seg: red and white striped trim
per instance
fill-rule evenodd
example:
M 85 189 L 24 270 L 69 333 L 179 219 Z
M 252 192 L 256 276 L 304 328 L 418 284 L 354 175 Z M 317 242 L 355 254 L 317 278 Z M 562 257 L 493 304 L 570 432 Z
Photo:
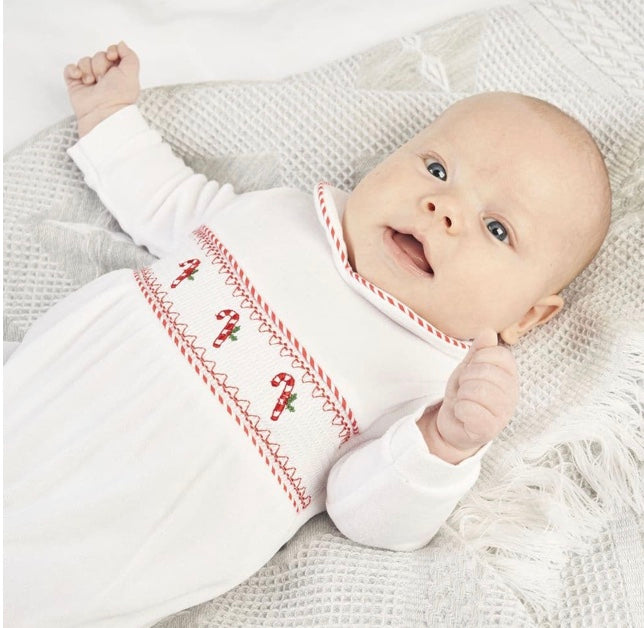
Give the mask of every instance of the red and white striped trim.
M 449 345 L 464 349 L 470 348 L 463 341 L 456 339 L 441 332 L 408 307 L 364 278 L 353 269 L 348 260 L 345 243 L 342 237 L 342 233 L 338 233 L 331 219 L 329 210 L 326 201 L 326 194 L 325 187 L 331 185 L 326 182 L 319 182 L 316 187 L 316 195 L 324 220 L 324 224 L 330 236 L 344 268 L 353 280 L 359 283 L 381 299 L 401 312 L 427 332 Z

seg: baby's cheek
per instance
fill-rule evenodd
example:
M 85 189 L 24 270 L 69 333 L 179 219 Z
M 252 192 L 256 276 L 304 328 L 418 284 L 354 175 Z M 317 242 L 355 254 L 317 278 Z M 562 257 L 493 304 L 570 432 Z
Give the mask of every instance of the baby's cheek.
M 504 300 L 500 296 L 493 282 L 486 278 L 470 282 L 470 278 L 465 278 L 461 280 L 454 280 L 441 296 L 440 308 L 443 312 L 443 319 L 449 319 L 449 324 L 443 326 L 443 330 L 450 335 L 463 339 L 473 339 L 484 327 L 491 327 L 496 330 L 500 329 L 499 324 L 508 317 L 503 315 L 505 308 Z M 448 327 L 452 330 L 450 334 Z

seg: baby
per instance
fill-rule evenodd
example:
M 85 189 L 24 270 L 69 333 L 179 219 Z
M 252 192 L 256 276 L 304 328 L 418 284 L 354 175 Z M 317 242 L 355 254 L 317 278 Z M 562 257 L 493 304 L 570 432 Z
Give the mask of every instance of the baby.
M 424 130 L 366 175 L 350 195 L 321 183 L 312 194 L 286 188 L 242 194 L 192 172 L 145 122 L 135 106 L 139 93 L 137 56 L 122 42 L 64 69 L 81 140 L 69 151 L 88 182 L 134 240 L 160 258 L 148 268 L 107 273 L 62 301 L 35 323 L 5 368 L 5 619 L 10 626 L 148 626 L 167 615 L 227 591 L 254 573 L 312 516 L 326 509 L 340 531 L 357 542 L 398 551 L 426 545 L 479 475 L 481 457 L 514 413 L 518 390 L 516 365 L 506 345 L 553 317 L 564 304 L 559 291 L 591 261 L 606 234 L 610 214 L 610 189 L 603 159 L 586 129 L 550 104 L 517 94 L 485 93 L 454 104 Z

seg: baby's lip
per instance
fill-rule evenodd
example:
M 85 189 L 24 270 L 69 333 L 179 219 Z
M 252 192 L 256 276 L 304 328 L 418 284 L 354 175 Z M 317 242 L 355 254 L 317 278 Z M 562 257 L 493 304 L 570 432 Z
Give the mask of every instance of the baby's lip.
M 400 263 L 406 268 L 426 277 L 434 277 L 434 271 L 430 261 L 428 250 L 429 248 L 425 239 L 419 234 L 398 231 L 392 228 L 388 228 L 387 233 L 394 248 L 392 252 L 399 263 Z

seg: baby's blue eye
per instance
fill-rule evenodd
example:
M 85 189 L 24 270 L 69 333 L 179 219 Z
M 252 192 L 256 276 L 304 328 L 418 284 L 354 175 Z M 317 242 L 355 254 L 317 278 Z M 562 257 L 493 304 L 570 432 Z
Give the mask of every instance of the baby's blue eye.
M 489 232 L 496 238 L 502 242 L 507 242 L 509 238 L 509 234 L 503 224 L 496 220 L 491 220 L 488 222 L 486 222 L 486 226 Z
M 443 181 L 447 180 L 447 174 L 444 167 L 438 162 L 433 161 L 426 164 L 426 167 L 429 173 L 433 176 Z

